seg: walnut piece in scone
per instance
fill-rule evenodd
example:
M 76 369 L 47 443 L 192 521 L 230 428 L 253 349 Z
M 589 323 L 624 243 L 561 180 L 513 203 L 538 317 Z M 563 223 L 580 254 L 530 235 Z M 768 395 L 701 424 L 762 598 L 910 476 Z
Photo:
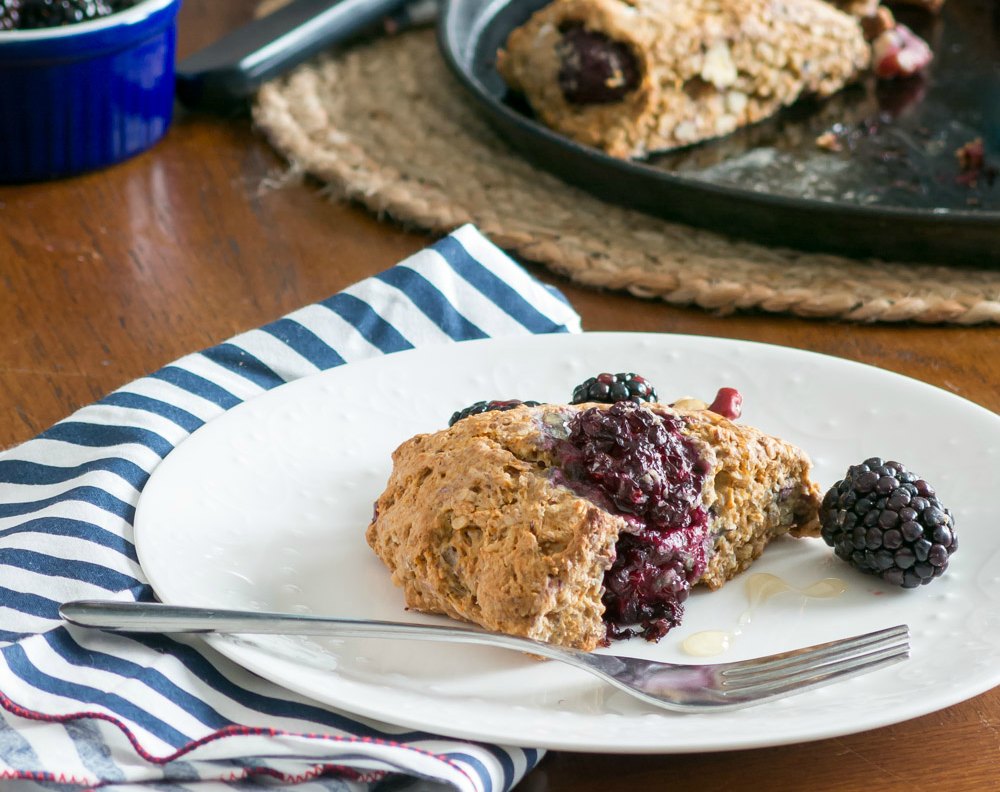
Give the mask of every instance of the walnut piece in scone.
M 857 20 L 820 0 L 555 0 L 510 34 L 505 48 L 498 53 L 498 69 L 511 88 L 522 93 L 543 123 L 583 144 L 598 147 L 617 157 L 636 157 L 728 134 L 737 128 L 766 118 L 805 95 L 827 96 L 841 89 L 868 66 L 870 54 Z
M 636 633 L 655 640 L 678 622 L 690 587 L 699 582 L 716 589 L 751 564 L 774 536 L 818 534 L 819 489 L 809 478 L 810 462 L 801 449 L 705 410 L 685 411 L 658 404 L 544 405 L 473 415 L 445 430 L 408 439 L 393 453 L 393 469 L 367 532 L 367 540 L 403 590 L 407 607 L 470 621 L 492 630 L 587 650 Z

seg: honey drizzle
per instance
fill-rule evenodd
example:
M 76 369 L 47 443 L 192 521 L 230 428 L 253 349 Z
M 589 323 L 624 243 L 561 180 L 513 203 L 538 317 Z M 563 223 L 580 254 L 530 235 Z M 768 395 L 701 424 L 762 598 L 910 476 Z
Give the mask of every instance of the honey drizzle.
M 682 650 L 691 656 L 706 657 L 719 655 L 729 650 L 746 625 L 750 624 L 756 609 L 774 597 L 785 592 L 794 592 L 806 599 L 827 599 L 839 596 L 845 592 L 847 587 L 844 581 L 837 578 L 824 578 L 804 588 L 796 588 L 778 576 L 768 573 L 755 573 L 747 580 L 746 587 L 748 606 L 739 617 L 736 628 L 731 631 L 712 630 L 695 633 L 685 639 L 681 646 Z

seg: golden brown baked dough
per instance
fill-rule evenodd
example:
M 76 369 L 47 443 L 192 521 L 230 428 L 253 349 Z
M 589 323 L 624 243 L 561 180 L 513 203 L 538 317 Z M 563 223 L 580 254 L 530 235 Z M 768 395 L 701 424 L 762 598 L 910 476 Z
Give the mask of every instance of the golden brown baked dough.
M 393 454 L 393 470 L 367 531 L 367 542 L 392 572 L 393 581 L 403 589 L 407 607 L 471 621 L 488 629 L 589 650 L 605 642 L 604 576 L 615 558 L 619 536 L 636 531 L 636 522 L 600 503 L 600 497 L 581 496 L 559 466 L 558 441 L 575 415 L 589 408 L 610 409 L 608 405 L 544 405 L 471 416 L 437 433 L 417 435 L 403 443 Z M 781 534 L 818 535 L 819 488 L 809 478 L 810 462 L 801 450 L 752 428 L 729 421 L 709 411 L 675 411 L 665 405 L 653 405 L 651 412 L 682 419 L 684 433 L 706 469 L 700 504 L 709 511 L 710 559 L 699 581 L 715 589 L 747 567 L 773 537 Z
M 555 0 L 510 34 L 505 48 L 498 53 L 498 69 L 510 87 L 522 93 L 544 124 L 584 144 L 598 147 L 617 157 L 638 157 L 720 136 L 768 117 L 805 94 L 827 96 L 841 89 L 869 65 L 870 53 L 857 20 L 820 0 Z M 618 100 L 587 103 L 568 101 L 559 77 L 567 61 L 565 33 L 579 26 L 629 50 L 638 68 L 638 84 Z M 609 85 L 625 78 L 617 70 L 608 80 Z

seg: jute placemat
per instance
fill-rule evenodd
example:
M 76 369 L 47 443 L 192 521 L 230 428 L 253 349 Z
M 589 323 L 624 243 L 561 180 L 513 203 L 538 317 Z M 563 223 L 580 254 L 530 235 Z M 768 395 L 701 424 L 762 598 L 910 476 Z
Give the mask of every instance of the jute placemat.
M 861 321 L 973 324 L 1000 323 L 1000 271 L 858 260 L 765 247 L 611 206 L 538 170 L 512 152 L 488 127 L 442 62 L 431 30 L 419 30 L 383 39 L 339 55 L 320 58 L 261 89 L 254 112 L 256 124 L 294 167 L 325 181 L 336 194 L 362 203 L 374 212 L 429 231 L 444 232 L 471 221 L 499 245 L 523 259 L 540 263 L 582 284 L 723 312 L 749 309 Z

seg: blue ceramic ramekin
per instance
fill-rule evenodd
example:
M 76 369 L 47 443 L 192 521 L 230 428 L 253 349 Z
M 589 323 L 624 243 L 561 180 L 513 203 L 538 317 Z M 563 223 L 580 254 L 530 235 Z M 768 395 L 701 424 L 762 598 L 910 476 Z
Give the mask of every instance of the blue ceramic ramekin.
M 163 136 L 172 118 L 174 95 L 175 20 L 181 0 L 142 0 L 134 7 L 93 21 L 47 29 L 0 32 L 0 181 L 7 183 L 33 181 L 69 175 L 115 163 L 143 151 Z

